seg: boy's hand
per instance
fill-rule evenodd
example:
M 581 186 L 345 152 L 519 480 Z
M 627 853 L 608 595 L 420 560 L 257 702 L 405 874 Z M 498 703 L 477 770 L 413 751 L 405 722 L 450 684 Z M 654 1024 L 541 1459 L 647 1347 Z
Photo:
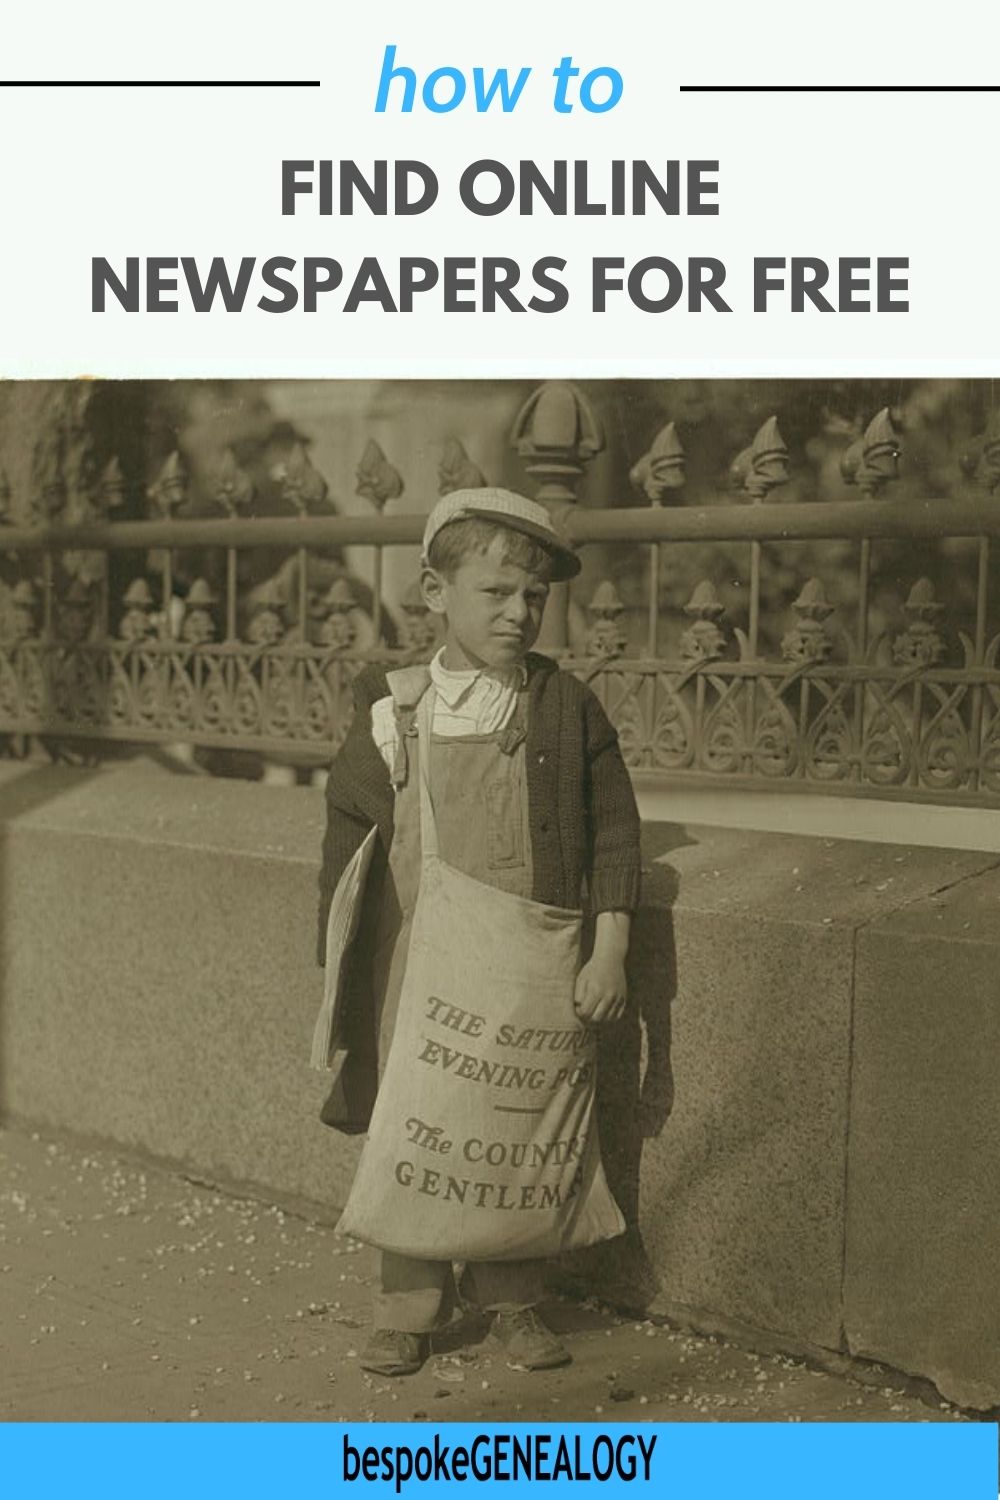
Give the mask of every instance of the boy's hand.
M 620 1020 L 626 1008 L 627 990 L 624 961 L 616 954 L 595 953 L 581 969 L 577 977 L 574 998 L 574 1009 L 579 1019 L 586 1024 L 593 1025 Z
M 632 916 L 626 912 L 612 910 L 599 913 L 596 917 L 592 955 L 577 975 L 574 997 L 574 1009 L 579 1019 L 587 1025 L 595 1025 L 619 1020 L 625 1012 L 627 996 L 625 961 L 628 951 Z

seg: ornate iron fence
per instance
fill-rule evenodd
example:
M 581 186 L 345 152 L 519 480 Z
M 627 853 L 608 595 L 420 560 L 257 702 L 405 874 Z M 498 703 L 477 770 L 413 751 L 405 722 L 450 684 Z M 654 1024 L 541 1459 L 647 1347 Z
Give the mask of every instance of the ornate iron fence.
M 1000 520 L 992 493 L 1000 479 L 1000 432 L 987 432 L 967 465 L 980 487 L 963 500 L 900 502 L 882 498 L 895 476 L 900 445 L 886 411 L 844 455 L 844 474 L 857 488 L 857 502 L 782 504 L 767 498 L 789 478 L 790 459 L 773 417 L 731 466 L 740 502 L 696 507 L 674 505 L 684 481 L 684 454 L 672 423 L 665 427 L 630 476 L 645 505 L 594 509 L 575 504 L 578 480 L 603 441 L 599 422 L 575 387 L 551 382 L 534 393 L 516 419 L 512 438 L 540 500 L 549 505 L 573 542 L 586 549 L 628 544 L 631 579 L 638 547 L 646 552 L 644 620 L 636 640 L 636 611 L 608 578 L 553 590 L 541 645 L 593 685 L 618 729 L 627 761 L 637 777 L 1000 805 L 1000 635 L 990 633 L 990 551 Z M 402 493 L 402 478 L 373 442 L 358 469 L 358 491 L 373 503 L 371 515 L 309 514 L 326 489 L 302 448 L 294 447 L 277 478 L 298 516 L 251 517 L 252 491 L 231 453 L 223 456 L 215 488 L 218 518 L 179 519 L 186 481 L 181 459 L 172 454 L 148 491 L 153 519 L 113 521 L 126 487 L 113 460 L 83 498 L 84 519 L 67 522 L 59 476 L 34 499 L 31 524 L 0 525 L 0 734 L 76 742 L 179 742 L 323 764 L 332 755 L 350 722 L 352 678 L 366 662 L 409 660 L 430 654 L 435 631 L 415 584 L 388 603 L 382 586 L 385 550 L 419 543 L 424 513 L 384 514 L 384 506 Z M 968 628 L 950 628 L 929 577 L 913 577 L 898 626 L 888 629 L 870 599 L 879 547 L 940 545 L 968 576 Z M 761 591 L 771 555 L 780 551 L 787 573 L 794 544 L 819 541 L 851 550 L 851 606 L 829 597 L 823 576 L 802 577 L 785 621 L 768 618 Z M 677 598 L 664 585 L 664 563 L 687 550 L 702 558 L 708 543 L 727 578 L 704 576 Z M 441 460 L 441 490 L 484 481 L 459 444 L 450 443 Z M 275 548 L 282 559 L 272 575 L 247 586 L 239 560 Z M 363 584 L 336 559 L 344 546 L 372 548 L 370 582 Z M 177 597 L 177 564 L 190 556 L 214 562 Z M 10 496 L 0 477 L 0 520 L 9 518 Z M 742 597 L 730 626 L 723 595 Z

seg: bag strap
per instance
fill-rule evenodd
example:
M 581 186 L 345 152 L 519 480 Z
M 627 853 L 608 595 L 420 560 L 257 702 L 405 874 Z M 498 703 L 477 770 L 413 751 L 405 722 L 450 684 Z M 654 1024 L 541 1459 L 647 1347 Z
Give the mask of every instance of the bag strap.
M 514 712 L 508 725 L 502 732 L 499 742 L 499 748 L 504 755 L 512 756 L 527 738 L 527 693 L 520 690 L 516 699 Z
M 418 767 L 420 814 L 421 856 L 422 862 L 439 857 L 439 850 L 436 823 L 433 808 L 430 779 L 430 763 L 434 710 L 436 693 L 432 685 L 423 695 L 416 710 L 416 718 L 419 750 L 418 757 Z
M 418 707 L 431 683 L 430 671 L 426 665 L 419 664 L 394 670 L 387 674 L 387 682 L 392 698 L 397 730 L 396 746 L 390 776 L 393 787 L 397 792 L 406 784 L 409 774 L 409 753 L 407 741 L 417 737 L 416 717 Z

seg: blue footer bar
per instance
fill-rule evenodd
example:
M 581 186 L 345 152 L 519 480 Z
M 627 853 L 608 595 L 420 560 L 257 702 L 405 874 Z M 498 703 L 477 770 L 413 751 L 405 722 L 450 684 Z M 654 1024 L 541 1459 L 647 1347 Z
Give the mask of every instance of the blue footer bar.
M 336 1493 L 343 1500 L 364 1495 L 462 1499 L 481 1487 L 502 1485 L 507 1497 L 539 1491 L 611 1496 L 641 1493 L 684 1500 L 884 1500 L 895 1495 L 910 1500 L 997 1500 L 998 1436 L 996 1424 L 579 1424 L 289 1424 L 137 1425 L 11 1424 L 0 1427 L 0 1468 L 5 1496 L 101 1496 L 103 1500 L 213 1500 Z

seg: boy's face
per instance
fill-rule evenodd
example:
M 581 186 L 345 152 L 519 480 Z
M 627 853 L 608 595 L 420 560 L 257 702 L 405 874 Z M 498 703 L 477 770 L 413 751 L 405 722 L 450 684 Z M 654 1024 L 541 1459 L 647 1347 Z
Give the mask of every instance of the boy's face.
M 446 628 L 444 665 L 455 671 L 471 667 L 506 668 L 520 663 L 537 638 L 549 589 L 546 580 L 504 559 L 505 547 L 503 536 L 495 536 L 486 552 L 473 552 L 464 557 L 450 580 L 432 568 L 426 568 L 421 581 L 425 600 L 432 611 L 445 616 Z

